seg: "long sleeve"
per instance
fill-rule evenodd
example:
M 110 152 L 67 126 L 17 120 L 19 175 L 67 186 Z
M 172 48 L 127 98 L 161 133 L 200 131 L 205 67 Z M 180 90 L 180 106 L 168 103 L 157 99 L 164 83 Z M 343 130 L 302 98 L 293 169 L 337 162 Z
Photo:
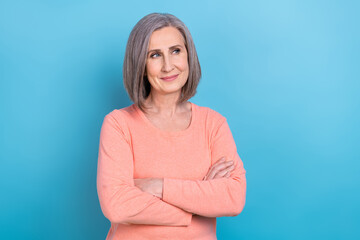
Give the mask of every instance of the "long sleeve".
M 226 118 L 222 117 L 217 125 L 216 129 L 212 134 L 210 143 L 211 151 L 211 160 L 213 165 L 219 158 L 225 156 L 229 160 L 234 160 L 235 168 L 229 178 L 221 178 L 202 181 L 203 180 L 188 180 L 168 178 L 164 178 L 163 193 L 163 200 L 184 210 L 190 212 L 207 217 L 236 216 L 241 212 L 245 204 L 246 186 L 245 170 L 242 162 L 238 154 L 234 140 L 229 127 L 227 123 Z
M 108 114 L 105 118 L 101 129 L 97 175 L 97 189 L 101 208 L 105 217 L 109 219 L 112 223 L 133 224 L 163 225 L 174 226 L 188 226 L 191 222 L 192 214 L 165 202 L 158 198 L 148 193 L 142 191 L 134 185 L 133 176 L 134 167 L 133 164 L 133 155 L 131 145 L 130 137 L 126 134 L 118 120 Z

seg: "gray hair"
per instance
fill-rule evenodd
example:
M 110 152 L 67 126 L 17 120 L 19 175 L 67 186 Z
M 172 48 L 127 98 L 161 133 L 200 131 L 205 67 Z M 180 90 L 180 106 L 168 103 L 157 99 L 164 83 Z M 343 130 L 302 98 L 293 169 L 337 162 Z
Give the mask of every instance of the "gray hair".
M 145 74 L 146 60 L 150 38 L 153 32 L 162 28 L 171 26 L 179 30 L 184 38 L 188 56 L 189 74 L 187 82 L 182 88 L 178 103 L 185 102 L 196 94 L 196 89 L 199 83 L 201 76 L 201 69 L 194 43 L 191 35 L 185 24 L 175 16 L 167 13 L 151 13 L 142 18 L 134 27 L 131 32 L 127 43 L 123 67 L 123 79 L 125 88 L 131 100 L 143 111 L 145 111 L 144 101 L 148 96 L 150 94 L 151 86 Z

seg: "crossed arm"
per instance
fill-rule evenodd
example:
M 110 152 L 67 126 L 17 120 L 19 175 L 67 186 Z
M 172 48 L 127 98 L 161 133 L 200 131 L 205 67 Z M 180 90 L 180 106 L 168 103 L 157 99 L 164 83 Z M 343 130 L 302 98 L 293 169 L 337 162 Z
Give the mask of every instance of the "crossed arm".
M 161 179 L 133 179 L 133 172 L 132 153 L 123 131 L 116 120 L 108 115 L 104 120 L 101 132 L 97 180 L 97 186 L 100 204 L 104 214 L 112 223 L 133 224 L 166 225 L 171 226 L 189 226 L 193 214 L 209 217 L 232 216 L 238 215 L 242 210 L 245 203 L 246 182 L 245 173 L 241 160 L 236 151 L 236 147 L 226 120 L 221 124 L 211 143 L 212 159 L 218 159 L 224 156 L 228 159 L 234 161 L 232 171 L 228 162 L 218 162 L 212 165 L 203 180 L 189 180 L 165 178 Z
M 226 161 L 226 157 L 223 157 L 217 161 L 214 165 L 212 165 L 203 180 L 208 180 L 220 178 L 228 178 L 233 170 L 234 170 L 234 161 L 232 160 Z M 161 178 L 135 178 L 134 181 L 135 186 L 142 190 L 144 192 L 150 193 L 151 194 L 161 199 L 162 199 L 163 191 L 163 179 Z

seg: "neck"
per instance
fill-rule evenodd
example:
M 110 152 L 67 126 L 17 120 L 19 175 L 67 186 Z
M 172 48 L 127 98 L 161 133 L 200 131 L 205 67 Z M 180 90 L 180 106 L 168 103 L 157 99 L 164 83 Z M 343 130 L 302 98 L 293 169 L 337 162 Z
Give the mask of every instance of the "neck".
M 148 108 L 150 112 L 157 114 L 168 116 L 173 116 L 174 114 L 182 111 L 186 105 L 186 103 L 178 104 L 177 103 L 178 98 L 179 100 L 180 94 L 181 93 L 168 94 L 164 95 L 158 94 L 152 94 L 151 91 L 148 97 L 145 101 L 145 104 Z

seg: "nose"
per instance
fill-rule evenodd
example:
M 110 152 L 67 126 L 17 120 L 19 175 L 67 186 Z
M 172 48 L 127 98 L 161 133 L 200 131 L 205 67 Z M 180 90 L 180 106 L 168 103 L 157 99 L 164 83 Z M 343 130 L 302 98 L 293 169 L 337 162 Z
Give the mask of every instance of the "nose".
M 171 57 L 169 55 L 165 55 L 163 59 L 163 62 L 162 71 L 166 72 L 170 72 L 172 71 L 174 67 L 171 61 Z

